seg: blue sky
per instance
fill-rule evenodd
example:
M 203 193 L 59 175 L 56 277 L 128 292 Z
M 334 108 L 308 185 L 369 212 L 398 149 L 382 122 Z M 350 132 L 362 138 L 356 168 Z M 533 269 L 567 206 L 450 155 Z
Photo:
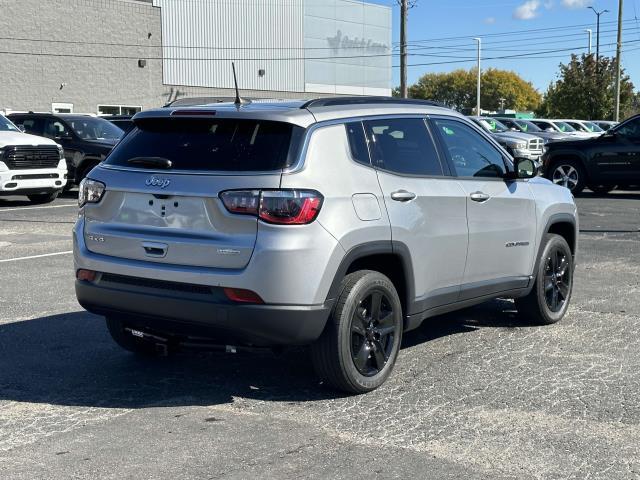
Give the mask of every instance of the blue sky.
M 421 55 L 409 56 L 409 65 L 453 61 L 476 56 L 473 36 L 483 37 L 484 48 L 483 57 L 523 55 L 553 58 L 519 58 L 483 60 L 483 68 L 493 67 L 515 71 L 543 93 L 557 74 L 559 62 L 567 62 L 571 52 L 586 53 L 588 44 L 587 28 L 593 29 L 593 52 L 596 44 L 596 15 L 586 7 L 593 6 L 599 11 L 607 9 L 611 12 L 601 15 L 601 55 L 615 56 L 616 29 L 618 0 L 417 0 L 415 7 L 409 10 L 408 41 L 411 46 L 408 52 Z M 622 64 L 638 89 L 640 89 L 640 0 L 625 0 L 623 41 L 627 42 Z M 448 71 L 458 68 L 469 68 L 475 65 L 475 60 L 461 63 L 413 66 L 408 69 L 409 82 L 412 83 L 424 73 Z M 376 4 L 393 5 L 394 26 L 394 42 L 399 42 L 399 8 L 393 0 L 373 0 Z M 525 30 L 553 29 L 551 30 L 513 34 L 501 36 L 496 34 Z M 399 68 L 394 68 L 394 86 L 399 84 Z M 394 56 L 394 66 L 399 64 L 398 58 Z

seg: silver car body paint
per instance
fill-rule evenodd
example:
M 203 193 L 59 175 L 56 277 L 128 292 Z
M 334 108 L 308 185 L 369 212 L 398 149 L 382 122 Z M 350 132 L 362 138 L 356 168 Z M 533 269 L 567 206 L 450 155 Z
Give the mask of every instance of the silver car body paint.
M 461 115 L 445 108 L 410 105 L 356 105 L 300 109 L 300 102 L 249 105 L 242 108 L 215 105 L 200 108 L 216 110 L 216 118 L 268 119 L 291 123 L 307 130 L 295 165 L 280 172 L 194 172 L 114 167 L 105 163 L 92 171 L 91 178 L 106 184 L 106 193 L 100 202 L 83 206 L 74 229 L 74 268 L 141 278 L 192 284 L 246 289 L 256 292 L 266 304 L 312 306 L 325 303 L 344 258 L 355 249 L 375 242 L 392 246 L 392 241 L 406 245 L 411 259 L 414 300 L 425 300 L 446 292 L 453 300 L 465 285 L 532 276 L 545 226 L 554 214 L 568 215 L 577 222 L 576 207 L 569 191 L 543 179 L 508 181 L 500 179 L 463 179 L 452 176 L 433 178 L 403 176 L 363 165 L 352 158 L 344 122 L 374 117 L 405 116 L 426 118 L 431 115 L 448 116 L 472 124 Z M 266 224 L 254 217 L 228 213 L 218 196 L 221 191 L 236 189 L 280 189 L 314 189 L 325 197 L 318 218 L 308 225 L 291 226 Z M 137 118 L 170 116 L 175 109 L 169 108 L 140 113 Z M 393 201 L 390 194 L 401 190 L 414 193 L 415 199 L 405 202 Z M 489 135 L 471 126 L 507 158 L 507 152 Z M 490 196 L 487 202 L 476 203 L 469 196 L 479 190 Z M 141 245 L 152 242 L 147 251 Z M 518 248 L 507 246 L 516 241 Z

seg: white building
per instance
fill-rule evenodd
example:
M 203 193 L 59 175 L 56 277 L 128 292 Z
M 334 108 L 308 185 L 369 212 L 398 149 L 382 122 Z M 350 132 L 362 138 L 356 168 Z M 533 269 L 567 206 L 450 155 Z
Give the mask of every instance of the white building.
M 161 105 L 184 96 L 231 96 L 233 84 L 231 61 L 235 62 L 239 86 L 246 97 L 294 98 L 342 94 L 387 95 L 391 94 L 391 8 L 356 0 L 22 0 L 0 0 L 0 30 L 5 38 L 0 56 L 0 77 L 4 80 L 0 93 L 0 110 L 51 110 L 102 113 L 125 113 Z

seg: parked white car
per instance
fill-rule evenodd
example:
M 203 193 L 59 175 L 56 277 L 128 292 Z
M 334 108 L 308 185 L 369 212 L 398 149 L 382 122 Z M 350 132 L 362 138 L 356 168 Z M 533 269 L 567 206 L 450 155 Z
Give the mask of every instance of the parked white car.
M 560 120 L 568 124 L 576 130 L 576 131 L 588 134 L 592 137 L 597 137 L 604 133 L 603 129 L 593 122 L 583 120 L 568 119 L 564 120 Z
M 603 120 L 596 120 L 592 122 L 596 124 L 604 131 L 608 131 L 611 128 L 617 125 L 619 122 Z
M 543 130 L 549 132 L 558 132 L 567 136 L 567 140 L 577 140 L 581 139 L 592 138 L 590 136 L 576 131 L 573 127 L 566 123 L 561 121 L 548 119 L 536 119 L 538 118 L 530 120 L 533 123 Z
M 33 203 L 47 203 L 53 201 L 63 189 L 67 181 L 67 167 L 62 147 L 50 139 L 24 133 L 4 116 L 0 115 L 0 196 L 13 195 L 26 195 Z

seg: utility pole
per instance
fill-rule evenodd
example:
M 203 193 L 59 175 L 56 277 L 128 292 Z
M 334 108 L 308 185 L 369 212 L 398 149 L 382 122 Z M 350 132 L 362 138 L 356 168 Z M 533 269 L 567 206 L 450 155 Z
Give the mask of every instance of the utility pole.
M 481 116 L 481 38 L 473 38 L 477 43 L 477 98 L 476 115 Z
M 620 114 L 621 74 L 621 60 L 622 38 L 622 28 L 623 6 L 623 0 L 619 0 L 618 15 L 617 47 L 616 50 L 616 92 L 615 115 L 615 121 L 618 122 Z
M 592 29 L 587 29 L 584 31 L 588 33 L 588 54 L 591 55 L 592 53 Z
M 400 44 L 400 92 L 402 98 L 408 98 L 407 75 L 407 47 L 406 32 L 407 24 L 408 4 L 408 0 L 400 0 Z
M 597 22 L 596 45 L 596 68 L 599 69 L 599 56 L 600 36 L 600 16 L 605 13 L 609 12 L 610 11 L 605 9 L 605 10 L 598 12 L 594 7 L 590 6 L 589 9 L 593 10 L 597 17 Z

